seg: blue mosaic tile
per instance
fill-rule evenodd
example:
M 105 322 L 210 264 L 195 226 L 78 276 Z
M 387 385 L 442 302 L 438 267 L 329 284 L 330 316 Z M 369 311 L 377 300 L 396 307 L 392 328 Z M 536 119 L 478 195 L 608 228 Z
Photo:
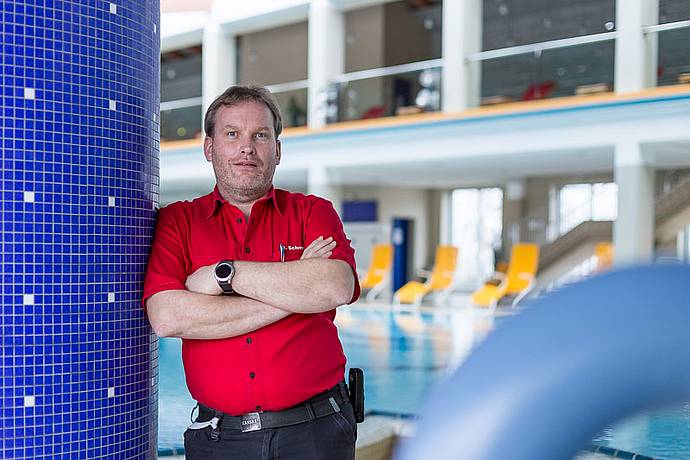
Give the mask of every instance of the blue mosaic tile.
M 140 308 L 141 291 L 159 195 L 159 1 L 122 0 L 13 0 L 0 2 L 0 201 L 0 294 L 3 303 L 0 318 L 0 458 L 156 458 L 157 410 L 157 342 Z

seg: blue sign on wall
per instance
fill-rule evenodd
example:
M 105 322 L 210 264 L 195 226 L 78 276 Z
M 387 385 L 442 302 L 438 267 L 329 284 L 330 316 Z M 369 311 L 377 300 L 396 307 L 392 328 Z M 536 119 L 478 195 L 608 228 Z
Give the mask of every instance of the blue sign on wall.
M 343 211 L 342 220 L 345 222 L 377 222 L 378 218 L 377 213 L 377 201 L 344 201 L 342 207 Z

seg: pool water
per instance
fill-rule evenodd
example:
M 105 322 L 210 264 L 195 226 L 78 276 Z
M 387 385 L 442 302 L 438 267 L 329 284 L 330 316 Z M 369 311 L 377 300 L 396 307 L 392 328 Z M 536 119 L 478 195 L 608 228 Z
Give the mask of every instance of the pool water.
M 667 460 L 685 460 L 690 459 L 690 404 L 677 409 L 661 411 L 637 416 L 624 421 L 604 430 L 593 442 L 598 445 L 602 445 Z
M 387 308 L 374 308 L 363 305 L 355 305 L 338 310 L 336 321 L 349 366 L 364 368 L 367 412 L 402 415 L 414 415 L 419 413 L 425 397 L 432 385 L 457 367 L 472 349 L 492 331 L 511 318 L 495 318 L 479 315 L 470 309 L 441 309 L 424 312 L 395 312 Z M 603 431 L 593 442 L 598 444 L 667 460 L 690 459 L 690 405 L 674 410 L 637 416 Z M 187 392 L 181 358 L 181 341 L 177 339 L 161 339 L 159 346 L 159 449 L 182 447 L 182 434 L 190 422 L 190 412 L 195 403 Z

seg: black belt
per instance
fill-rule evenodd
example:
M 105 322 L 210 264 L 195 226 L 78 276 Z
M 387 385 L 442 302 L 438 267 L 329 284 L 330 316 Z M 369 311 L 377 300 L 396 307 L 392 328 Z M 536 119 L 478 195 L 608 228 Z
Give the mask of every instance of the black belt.
M 270 428 L 275 428 L 299 424 L 339 412 L 345 403 L 349 403 L 349 399 L 346 384 L 342 381 L 336 386 L 317 395 L 300 404 L 281 411 L 270 411 L 249 413 L 241 416 L 232 416 L 203 405 L 199 403 L 199 413 L 196 422 L 203 423 L 218 418 L 215 430 L 239 430 L 243 432 L 247 432 Z

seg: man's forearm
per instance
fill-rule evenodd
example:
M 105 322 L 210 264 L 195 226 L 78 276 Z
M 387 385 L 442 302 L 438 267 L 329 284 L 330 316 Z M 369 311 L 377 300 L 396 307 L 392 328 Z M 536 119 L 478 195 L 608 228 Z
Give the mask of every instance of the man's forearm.
M 350 301 L 354 288 L 354 275 L 350 266 L 345 261 L 329 259 L 315 258 L 283 263 L 275 262 L 264 263 L 241 261 L 235 261 L 236 273 L 232 282 L 233 289 L 242 295 L 282 309 L 297 313 L 313 313 L 331 310 Z
M 241 296 L 214 296 L 181 290 L 160 292 L 150 297 L 146 304 L 149 319 L 156 333 L 162 337 L 176 337 L 194 339 L 220 339 L 233 337 L 248 333 L 273 323 L 288 316 L 290 312 L 277 308 L 257 300 Z

